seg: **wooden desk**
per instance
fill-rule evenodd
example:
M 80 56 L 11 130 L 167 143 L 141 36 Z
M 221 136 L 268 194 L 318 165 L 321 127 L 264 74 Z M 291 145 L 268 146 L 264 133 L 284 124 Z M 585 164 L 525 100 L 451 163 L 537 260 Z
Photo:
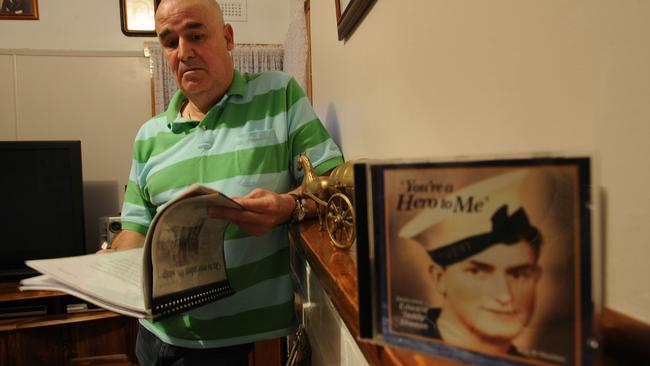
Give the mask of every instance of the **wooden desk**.
M 0 288 L 0 305 L 20 306 L 25 305 L 47 305 L 48 315 L 25 316 L 0 319 L 0 366 L 11 365 L 69 365 L 72 360 L 90 357 L 99 362 L 104 356 L 113 359 L 126 360 L 123 364 L 136 363 L 134 347 L 137 333 L 137 320 L 103 310 L 90 312 L 67 314 L 65 304 L 73 298 L 63 293 L 51 291 L 40 291 L 20 292 L 16 283 L 1 283 Z
M 297 250 L 305 257 L 314 272 L 367 360 L 372 365 L 461 365 L 450 361 L 440 359 L 394 347 L 382 346 L 359 340 L 358 307 L 358 287 L 356 267 L 356 244 L 348 251 L 338 250 L 330 243 L 326 232 L 319 232 L 318 221 L 307 221 L 292 229 L 292 234 Z M 618 313 L 610 309 L 605 309 L 598 322 L 602 330 L 604 352 L 599 352 L 596 356 L 597 365 L 633 365 L 650 364 L 650 350 L 647 346 L 650 342 L 650 326 Z

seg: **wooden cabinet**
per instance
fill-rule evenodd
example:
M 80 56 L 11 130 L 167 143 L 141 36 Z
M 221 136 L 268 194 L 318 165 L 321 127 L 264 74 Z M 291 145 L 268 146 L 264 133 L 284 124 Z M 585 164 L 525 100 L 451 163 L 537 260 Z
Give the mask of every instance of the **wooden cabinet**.
M 66 308 L 68 303 L 81 301 L 60 292 L 38 291 L 22 293 L 18 290 L 16 284 L 0 284 L 0 308 L 5 309 L 9 308 L 31 310 L 46 307 L 47 314 L 40 315 L 4 317 L 0 318 L 0 366 L 11 365 L 40 365 L 101 364 L 111 360 L 113 365 L 130 365 L 136 363 L 135 352 L 135 344 L 137 333 L 137 320 L 103 310 L 68 314 Z
M 0 309 L 14 308 L 15 310 L 34 311 L 38 308 L 47 308 L 47 314 L 39 315 L 5 317 L 6 312 L 0 311 L 0 366 L 28 365 L 33 366 L 45 365 L 50 366 L 63 365 L 67 366 L 98 365 L 125 366 L 136 365 L 135 347 L 138 325 L 138 320 L 100 309 L 94 311 L 68 314 L 67 305 L 71 303 L 80 303 L 81 301 L 67 294 L 51 291 L 39 291 L 19 292 L 17 283 L 0 283 Z M 250 366 L 262 365 L 267 366 L 281 365 L 283 360 L 281 338 L 257 342 L 249 358 Z

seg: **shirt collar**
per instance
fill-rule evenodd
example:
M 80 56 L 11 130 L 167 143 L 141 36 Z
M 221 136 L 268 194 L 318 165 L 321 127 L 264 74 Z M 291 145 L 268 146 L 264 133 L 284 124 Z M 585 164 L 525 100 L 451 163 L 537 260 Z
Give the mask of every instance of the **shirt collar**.
M 182 132 L 197 126 L 198 122 L 189 120 L 181 116 L 181 110 L 187 98 L 185 96 L 179 88 L 175 93 L 170 102 L 166 112 L 167 126 L 175 133 Z M 246 88 L 246 79 L 236 70 L 234 70 L 233 79 L 228 89 L 222 98 L 210 109 L 223 105 L 230 96 L 243 96 Z

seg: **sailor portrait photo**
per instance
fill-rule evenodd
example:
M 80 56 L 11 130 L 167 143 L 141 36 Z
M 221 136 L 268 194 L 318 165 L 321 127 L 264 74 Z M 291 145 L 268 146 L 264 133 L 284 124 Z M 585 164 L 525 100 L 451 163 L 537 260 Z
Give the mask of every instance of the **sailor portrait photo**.
M 471 166 L 386 169 L 383 174 L 385 225 L 385 297 L 387 310 L 382 318 L 385 336 L 433 353 L 446 348 L 452 354 L 485 355 L 489 358 L 510 360 L 515 363 L 574 365 L 580 345 L 581 317 L 580 216 L 579 170 L 573 165 L 543 165 L 524 166 Z

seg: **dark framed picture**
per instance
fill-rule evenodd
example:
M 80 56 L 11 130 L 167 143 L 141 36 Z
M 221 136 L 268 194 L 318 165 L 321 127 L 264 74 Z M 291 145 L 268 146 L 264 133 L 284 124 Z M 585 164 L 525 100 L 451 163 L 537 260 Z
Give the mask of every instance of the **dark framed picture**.
M 121 25 L 122 31 L 126 36 L 132 36 L 155 37 L 155 10 L 161 0 L 120 0 Z
M 341 40 L 348 39 L 354 30 L 359 24 L 371 6 L 376 0 L 335 0 L 338 32 L 338 39 Z
M 2 4 L 0 10 L 0 19 L 21 20 L 39 20 L 38 11 L 38 0 L 0 0 Z
M 385 163 L 367 163 L 362 167 L 355 166 L 355 190 L 365 191 L 354 198 L 367 208 L 357 207 L 360 329 L 362 337 L 469 364 L 494 365 L 591 365 L 595 340 L 592 325 L 593 309 L 591 263 L 593 219 L 591 161 L 590 157 L 542 158 L 494 160 L 457 162 Z

